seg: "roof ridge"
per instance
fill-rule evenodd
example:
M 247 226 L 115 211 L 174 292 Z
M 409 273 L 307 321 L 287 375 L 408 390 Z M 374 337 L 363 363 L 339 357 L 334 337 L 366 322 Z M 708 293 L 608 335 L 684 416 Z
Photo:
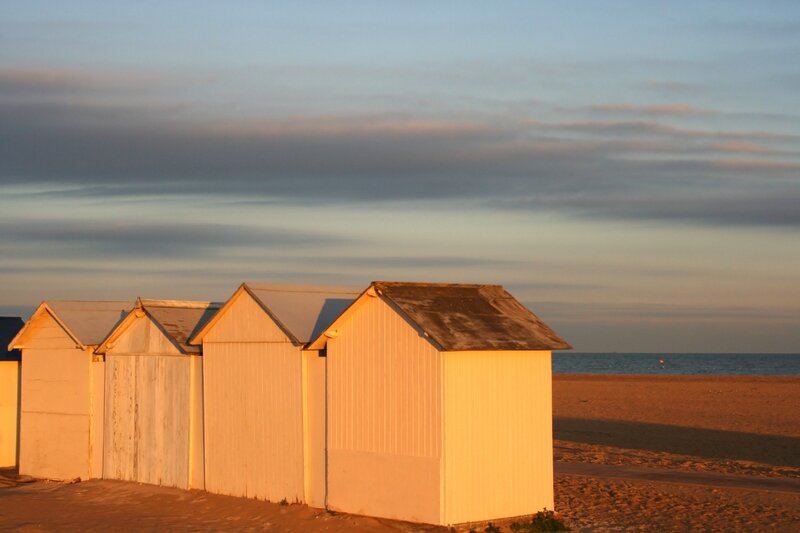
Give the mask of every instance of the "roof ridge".
M 219 307 L 221 304 L 217 302 L 190 300 L 173 300 L 151 299 L 140 298 L 136 301 L 144 307 L 162 307 L 171 308 L 202 309 Z
M 371 282 L 374 285 L 384 285 L 407 286 L 432 287 L 450 287 L 477 288 L 484 287 L 505 288 L 500 284 L 490 284 L 468 283 L 427 282 L 396 281 L 375 280 Z
M 282 292 L 291 292 L 321 294 L 323 293 L 338 292 L 350 294 L 360 294 L 363 289 L 343 286 L 324 286 L 308 284 L 286 284 L 263 282 L 243 282 L 249 288 L 263 291 Z

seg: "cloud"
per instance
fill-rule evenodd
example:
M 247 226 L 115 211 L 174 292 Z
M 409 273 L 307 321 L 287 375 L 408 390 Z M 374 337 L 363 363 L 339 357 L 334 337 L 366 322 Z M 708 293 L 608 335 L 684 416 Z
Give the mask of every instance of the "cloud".
M 673 223 L 698 224 L 727 227 L 734 226 L 800 228 L 800 188 L 792 189 L 744 193 L 730 192 L 693 192 L 679 191 L 657 194 L 629 193 L 612 193 L 565 197 L 559 198 L 559 203 L 580 216 L 591 218 L 666 221 Z
M 626 103 L 616 103 L 614 104 L 603 104 L 588 106 L 588 110 L 597 112 L 619 114 L 632 114 L 686 116 L 704 116 L 717 114 L 717 111 L 699 107 L 686 103 L 676 103 L 662 104 L 642 105 Z
M 550 210 L 580 216 L 718 224 L 723 223 L 762 226 L 798 226 L 796 210 L 784 202 L 800 198 L 797 176 L 800 136 L 788 132 L 720 130 L 678 127 L 663 121 L 675 116 L 713 113 L 684 103 L 647 106 L 616 104 L 595 107 L 595 111 L 648 114 L 647 120 L 543 120 L 525 115 L 486 115 L 478 113 L 453 116 L 391 113 L 358 115 L 231 118 L 212 120 L 196 109 L 147 104 L 129 105 L 82 99 L 40 97 L 22 101 L 4 97 L 0 89 L 0 186 L 39 188 L 30 194 L 118 198 L 145 196 L 201 195 L 219 202 L 298 202 L 307 205 L 372 201 L 472 201 L 477 205 Z M 46 74 L 21 70 L 0 72 L 0 86 L 36 85 L 69 96 L 82 82 L 83 74 L 68 71 Z M 150 243 L 178 243 L 177 234 L 190 229 L 177 227 L 175 235 L 157 234 L 154 228 L 132 224 L 131 229 L 115 228 L 119 236 Z M 202 228 L 217 242 L 247 238 L 248 230 Z M 113 250 L 113 237 L 95 234 L 95 241 Z M 64 236 L 80 244 L 90 237 Z M 30 227 L 18 231 L 38 239 Z M 261 235 L 266 243 L 280 236 Z M 732 158 L 725 154 L 745 154 L 748 158 Z M 292 242 L 303 242 L 303 236 L 294 236 Z M 729 205 L 738 206 L 738 218 Z
M 71 251 L 73 256 L 94 255 L 97 260 L 125 257 L 155 257 L 159 258 L 207 256 L 224 249 L 234 249 L 240 247 L 278 247 L 282 249 L 307 248 L 325 244 L 353 244 L 353 240 L 324 233 L 301 232 L 283 228 L 263 228 L 241 225 L 188 222 L 142 221 L 126 219 L 101 220 L 43 219 L 26 219 L 3 217 L 0 222 L 4 230 L 0 236 L 0 242 L 16 249 L 26 245 Z

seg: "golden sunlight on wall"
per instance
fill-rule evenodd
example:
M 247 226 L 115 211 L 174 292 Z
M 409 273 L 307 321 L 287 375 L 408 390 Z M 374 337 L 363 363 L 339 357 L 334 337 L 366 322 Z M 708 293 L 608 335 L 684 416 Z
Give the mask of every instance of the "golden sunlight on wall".
M 91 351 L 75 348 L 75 343 L 48 313 L 43 313 L 34 323 L 27 334 L 22 354 L 22 366 L 20 430 L 20 473 L 37 477 L 65 480 L 65 479 L 99 477 L 102 473 L 92 471 L 90 439 L 91 387 Z
M 440 523 L 441 400 L 440 387 L 441 366 L 439 353 L 385 303 L 376 298 L 370 300 L 341 327 L 338 337 L 328 341 L 328 504 L 331 509 L 354 513 L 431 523 Z
M 285 498 L 290 502 L 304 502 L 304 469 L 302 359 L 301 348 L 294 345 L 249 295 L 242 293 L 208 333 L 203 342 L 205 419 L 206 487 L 210 492 L 261 499 L 277 502 Z
M 18 406 L 20 363 L 16 361 L 0 361 L 0 467 L 17 467 L 18 417 L 19 415 Z
M 479 352 L 443 352 L 444 403 L 444 523 L 449 524 L 531 514 L 546 508 L 553 509 L 552 399 L 551 388 L 551 356 L 549 351 L 483 351 Z

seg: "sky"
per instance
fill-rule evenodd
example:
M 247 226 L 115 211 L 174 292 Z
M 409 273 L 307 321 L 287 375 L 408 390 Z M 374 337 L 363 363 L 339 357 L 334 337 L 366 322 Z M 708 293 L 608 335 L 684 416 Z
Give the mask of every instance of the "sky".
M 365 286 L 372 280 L 500 283 L 581 351 L 662 352 L 800 352 L 800 4 L 796 2 L 414 2 L 205 2 L 5 1 L 0 11 L 0 314 L 27 314 L 44 299 L 178 298 L 224 301 L 244 280 Z

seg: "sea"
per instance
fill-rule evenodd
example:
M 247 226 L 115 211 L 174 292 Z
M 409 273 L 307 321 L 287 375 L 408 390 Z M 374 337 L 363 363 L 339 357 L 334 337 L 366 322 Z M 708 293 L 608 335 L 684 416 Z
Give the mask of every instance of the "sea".
M 678 374 L 701 375 L 748 375 L 793 376 L 800 375 L 800 354 L 705 353 L 596 353 L 554 352 L 552 362 L 554 373 L 617 374 Z

